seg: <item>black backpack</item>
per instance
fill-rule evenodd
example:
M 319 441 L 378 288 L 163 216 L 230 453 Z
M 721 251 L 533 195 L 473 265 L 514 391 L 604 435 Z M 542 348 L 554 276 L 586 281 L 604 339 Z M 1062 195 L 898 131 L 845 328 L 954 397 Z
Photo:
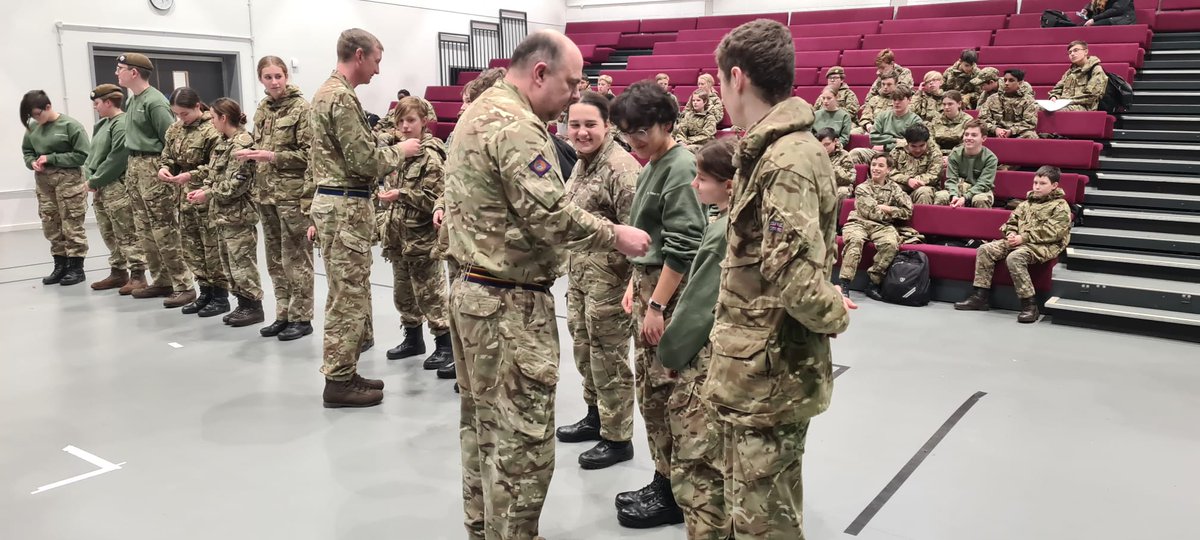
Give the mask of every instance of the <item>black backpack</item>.
M 558 160 L 560 166 L 562 179 L 564 183 L 569 180 L 577 159 L 577 155 L 573 147 L 565 141 L 552 134 L 551 137 L 555 146 Z
M 1074 27 L 1078 25 L 1072 21 L 1063 11 L 1055 10 L 1045 10 L 1041 17 L 1041 28 L 1068 27 Z
M 1134 97 L 1134 92 L 1130 84 L 1120 76 L 1110 72 L 1105 72 L 1107 76 L 1107 85 L 1105 91 L 1099 102 L 1099 109 L 1113 114 L 1125 112 L 1133 103 Z
M 931 297 L 931 286 L 928 257 L 920 251 L 902 251 L 897 254 L 881 284 L 881 292 L 885 301 L 896 304 L 910 306 L 923 306 L 929 304 Z

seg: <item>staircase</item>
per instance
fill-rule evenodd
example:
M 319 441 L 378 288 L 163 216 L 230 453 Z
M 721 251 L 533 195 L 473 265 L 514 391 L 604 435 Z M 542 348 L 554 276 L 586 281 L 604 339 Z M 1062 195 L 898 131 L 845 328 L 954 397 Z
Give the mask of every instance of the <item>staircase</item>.
M 629 58 L 633 56 L 644 56 L 653 54 L 653 49 L 618 49 L 610 55 L 608 59 L 602 63 L 594 63 L 585 65 L 584 72 L 594 86 L 599 75 L 603 71 L 623 70 L 627 68 Z
M 1075 227 L 1063 264 L 1055 268 L 1053 296 L 1045 305 L 1055 324 L 1066 324 L 1200 342 L 1200 33 L 1156 34 L 1149 56 L 1133 85 L 1136 94 L 1133 108 L 1117 117 L 1117 127 L 1100 160 L 1100 170 L 1085 192 L 1082 226 Z

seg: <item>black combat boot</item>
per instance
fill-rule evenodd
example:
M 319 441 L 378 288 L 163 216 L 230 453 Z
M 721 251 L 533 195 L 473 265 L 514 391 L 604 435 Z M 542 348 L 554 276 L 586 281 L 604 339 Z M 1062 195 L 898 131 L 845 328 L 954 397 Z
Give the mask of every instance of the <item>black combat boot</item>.
M 955 310 L 968 311 L 988 311 L 990 308 L 990 289 L 975 286 L 973 294 L 963 301 L 954 304 Z
M 1036 323 L 1040 316 L 1040 312 L 1037 301 L 1034 297 L 1020 298 L 1022 309 L 1018 316 L 1018 323 Z
M 597 441 L 602 440 L 600 436 L 600 418 L 597 406 L 589 406 L 588 411 L 584 418 L 573 424 L 556 428 L 556 436 L 559 441 L 571 443 L 572 442 Z
M 621 462 L 631 460 L 633 456 L 633 447 L 631 441 L 611 441 L 603 438 L 597 445 L 581 454 L 578 459 L 580 466 L 586 470 L 593 470 L 606 468 Z
M 405 358 L 417 355 L 424 354 L 426 350 L 422 335 L 422 325 L 408 327 L 404 327 L 405 335 L 404 340 L 397 346 L 387 351 L 386 355 L 387 359 L 392 360 Z
M 261 301 L 248 298 L 240 295 L 236 295 L 238 300 L 238 308 L 230 318 L 228 324 L 233 327 L 242 327 L 254 324 L 262 323 L 265 319 Z
M 675 501 L 671 488 L 670 479 L 657 473 L 651 489 L 642 499 L 618 509 L 618 521 L 623 527 L 638 529 L 644 529 L 667 525 L 683 523 L 683 516 L 682 511 Z
M 54 265 L 52 272 L 41 280 L 43 284 L 55 284 L 60 282 L 64 273 L 66 272 L 67 260 L 67 256 L 53 255 Z
M 451 341 L 451 337 L 448 331 L 446 333 L 435 337 L 435 350 L 425 360 L 422 367 L 427 370 L 432 370 L 439 369 L 448 364 L 453 362 L 453 357 Z
M 871 283 L 866 292 L 866 296 L 871 299 L 880 302 L 884 301 L 884 297 L 882 295 L 881 289 L 879 284 Z
M 359 353 L 360 355 L 370 350 L 374 345 L 374 339 L 368 339 L 363 341 L 360 345 Z
M 442 379 L 456 379 L 456 367 L 455 362 L 452 361 L 437 370 L 437 378 Z
M 651 483 L 637 490 L 618 493 L 615 499 L 615 504 L 618 509 L 634 504 L 647 497 L 656 489 L 656 485 L 660 480 L 661 475 L 656 470 Z
M 323 393 L 323 407 L 328 408 L 357 407 L 370 407 L 380 404 L 383 398 L 382 390 L 368 387 L 352 378 L 344 381 L 338 381 L 327 379 Z
M 83 266 L 84 264 L 84 257 L 67 257 L 66 268 L 59 283 L 60 286 L 71 286 L 83 282 L 86 278 Z
M 196 314 L 200 317 L 212 317 L 220 314 L 229 312 L 231 308 L 228 299 L 228 291 L 222 287 L 214 286 L 210 286 L 210 298 L 206 305 Z
M 313 333 L 313 327 L 309 321 L 298 321 L 289 323 L 285 329 L 277 335 L 277 339 L 281 341 L 291 341 Z
M 844 297 L 849 298 L 849 282 L 846 281 L 839 278 L 834 281 L 835 286 L 841 287 L 840 288 L 841 293 Z
M 181 312 L 184 314 L 197 314 L 212 300 L 213 286 L 205 285 L 199 285 L 200 292 L 195 300 L 181 308 Z
M 282 332 L 289 326 L 289 322 L 284 319 L 276 319 L 273 323 L 260 329 L 260 335 L 263 337 L 275 337 Z

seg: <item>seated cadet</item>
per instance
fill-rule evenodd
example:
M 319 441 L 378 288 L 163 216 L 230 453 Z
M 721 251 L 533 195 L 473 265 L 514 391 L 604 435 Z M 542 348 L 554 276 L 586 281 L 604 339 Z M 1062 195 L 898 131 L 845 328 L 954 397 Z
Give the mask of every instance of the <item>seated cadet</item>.
M 849 154 L 842 146 L 834 131 L 830 128 L 823 128 L 814 135 L 820 141 L 827 153 L 832 164 L 839 198 L 846 198 L 851 195 L 856 174 L 855 168 Z
M 1086 19 L 1082 26 L 1126 25 L 1136 23 L 1134 0 L 1092 0 L 1079 14 Z
M 1108 78 L 1101 66 L 1100 58 L 1089 55 L 1088 43 L 1076 40 L 1068 45 L 1068 56 L 1072 65 L 1064 74 L 1061 79 L 1049 93 L 1050 100 L 1068 99 L 1073 102 L 1060 111 L 1090 111 L 1097 110 L 1101 98 L 1106 91 Z
M 850 151 L 854 163 L 868 163 L 875 152 L 884 151 L 889 151 L 898 144 L 902 144 L 904 132 L 910 127 L 922 123 L 920 117 L 910 110 L 912 90 L 906 87 L 899 87 L 892 91 L 893 101 L 893 108 L 881 112 L 876 116 L 870 136 L 872 148 L 858 148 Z
M 1003 91 L 991 95 L 981 107 L 978 119 L 983 123 L 988 135 L 1003 138 L 1015 138 L 1038 139 L 1036 130 L 1039 108 L 1032 96 L 1021 94 L 1020 87 L 1025 75 L 1024 71 L 1019 69 L 1008 69 L 1004 72 Z
M 929 71 L 924 76 L 920 90 L 916 91 L 910 108 L 926 123 L 930 122 L 941 113 L 943 93 L 941 89 L 943 85 L 943 75 L 936 71 Z
M 1002 228 L 1005 238 L 986 243 L 977 249 L 973 294 L 965 300 L 954 305 L 956 310 L 985 311 L 989 309 L 990 295 L 995 266 L 1001 258 L 1005 260 L 1022 306 L 1018 321 L 1022 323 L 1035 323 L 1040 315 L 1028 266 L 1056 259 L 1069 243 L 1071 220 L 1070 207 L 1064 198 L 1064 191 L 1058 187 L 1061 172 L 1056 166 L 1042 166 L 1036 173 L 1031 190 L 1024 201 L 1014 210 Z
M 612 90 L 612 84 L 613 80 L 611 76 L 606 74 L 601 74 L 597 80 L 597 92 L 611 101 L 615 96 Z
M 979 93 L 976 99 L 975 108 L 978 109 L 992 95 L 996 92 L 999 86 L 999 71 L 995 68 L 991 67 L 987 67 L 979 70 L 975 78 L 972 79 L 972 83 L 979 89 Z
M 712 75 L 707 73 L 703 73 L 698 76 L 697 83 L 698 89 L 707 92 L 708 96 L 705 110 L 714 116 L 716 122 L 719 123 L 725 118 L 725 112 L 723 104 L 715 88 L 715 81 Z
M 954 90 L 961 94 L 960 103 L 969 109 L 975 108 L 979 90 L 973 81 L 977 72 L 978 51 L 972 49 L 964 49 L 960 55 L 960 59 L 953 65 L 945 70 L 943 75 L 944 81 L 943 92 Z
M 860 110 L 857 126 L 852 130 L 852 134 L 869 134 L 873 127 L 875 116 L 880 112 L 892 109 L 892 94 L 896 87 L 896 76 L 891 73 L 886 73 L 880 77 L 880 92 L 876 95 L 870 96 Z
M 841 109 L 833 91 L 828 86 L 819 96 L 814 107 L 813 133 L 817 133 L 826 128 L 831 128 L 842 147 L 848 146 L 854 119 L 845 110 Z
M 826 75 L 827 83 L 828 87 L 832 89 L 841 109 L 845 110 L 852 118 L 856 118 L 859 112 L 860 104 L 858 97 L 844 81 L 845 77 L 843 68 L 839 66 L 835 66 L 828 69 Z
M 681 144 L 685 145 L 690 151 L 696 152 L 705 144 L 715 138 L 717 121 L 712 111 L 708 109 L 710 103 L 708 91 L 698 88 L 692 95 L 683 115 L 676 124 L 673 135 L 674 139 Z
M 880 94 L 883 74 L 892 73 L 896 76 L 896 87 L 906 87 L 911 90 L 914 86 L 914 81 L 913 76 L 910 70 L 895 63 L 895 57 L 894 52 L 890 49 L 883 49 L 878 54 L 875 62 L 877 69 L 877 77 L 867 95 L 867 99 L 874 95 Z
M 868 270 L 870 285 L 866 293 L 869 298 L 883 301 L 879 286 L 899 249 L 900 237 L 896 227 L 912 216 L 912 201 L 889 176 L 895 164 L 893 158 L 887 154 L 877 153 L 870 159 L 870 179 L 855 188 L 855 206 L 842 230 L 844 245 L 838 284 L 845 296 L 849 296 L 849 284 L 856 277 L 864 243 L 870 241 L 875 245 L 876 251 L 872 266 Z
M 664 73 L 658 73 L 655 78 L 656 84 L 666 92 L 674 104 L 676 112 L 680 110 L 678 100 L 672 91 L 669 74 Z
M 904 137 L 907 144 L 902 147 L 898 146 L 889 153 L 895 162 L 895 166 L 891 172 L 891 178 L 911 197 L 913 204 L 933 205 L 935 192 L 940 190 L 939 180 L 944 167 L 942 154 L 936 143 L 930 141 L 930 132 L 923 124 L 916 124 L 905 130 Z
M 973 119 L 967 114 L 962 112 L 963 98 L 959 91 L 950 90 L 943 93 L 942 106 L 942 114 L 936 117 L 930 124 L 930 131 L 936 143 L 944 155 L 948 155 L 953 149 L 962 143 L 963 130 L 967 122 Z
M 964 128 L 963 144 L 957 147 L 950 153 L 947 166 L 945 188 L 935 194 L 935 204 L 959 207 L 969 204 L 977 208 L 991 208 L 994 201 L 993 187 L 999 160 L 991 150 L 982 145 L 986 137 L 983 133 L 983 125 L 977 120 L 970 120 Z

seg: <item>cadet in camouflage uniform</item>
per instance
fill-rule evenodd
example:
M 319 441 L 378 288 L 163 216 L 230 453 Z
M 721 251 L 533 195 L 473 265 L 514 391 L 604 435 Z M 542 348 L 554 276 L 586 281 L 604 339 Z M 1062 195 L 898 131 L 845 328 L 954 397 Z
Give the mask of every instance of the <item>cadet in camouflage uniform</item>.
M 1099 58 L 1089 55 L 1088 43 L 1081 41 L 1072 41 L 1068 46 L 1068 56 L 1072 64 L 1049 94 L 1050 100 L 1069 99 L 1073 102 L 1060 111 L 1090 111 L 1098 109 L 1099 103 L 1107 88 L 1108 77 L 1101 67 Z
M 877 250 L 872 265 L 868 270 L 870 284 L 866 294 L 874 300 L 883 301 L 879 286 L 899 249 L 900 239 L 897 227 L 912 216 L 912 200 L 890 176 L 896 162 L 890 155 L 878 153 L 870 161 L 870 179 L 855 188 L 855 206 L 843 228 L 842 235 L 844 245 L 839 277 L 844 293 L 848 294 L 849 286 L 857 274 L 864 244 L 870 240 Z
M 125 107 L 126 143 L 130 153 L 126 172 L 126 184 L 130 191 L 138 234 L 144 246 L 149 269 L 153 277 L 153 284 L 131 280 L 127 287 L 132 285 L 131 293 L 136 298 L 171 297 L 168 301 L 182 299 L 195 292 L 191 289 L 192 277 L 182 250 L 179 216 L 181 189 L 177 184 L 161 180 L 158 175 L 159 161 L 166 139 L 166 132 L 174 121 L 167 98 L 146 80 L 155 68 L 146 56 L 136 53 L 126 53 L 118 57 L 116 74 L 119 84 L 130 91 Z
M 227 98 L 220 98 L 212 104 L 213 123 L 220 136 L 209 163 L 204 166 L 204 182 L 201 188 L 188 193 L 188 203 L 202 205 L 208 201 L 208 222 L 215 225 L 223 278 L 229 291 L 238 299 L 238 308 L 223 319 L 224 323 L 233 327 L 241 327 L 263 322 L 264 317 L 261 300 L 263 295 L 257 263 L 258 243 L 257 227 L 258 214 L 254 204 L 255 163 L 236 160 L 234 153 L 251 148 L 254 138 L 244 130 L 246 118 L 237 102 Z M 216 315 L 207 307 L 200 312 L 201 316 Z
M 706 112 L 713 117 L 715 123 L 719 123 L 724 119 L 725 113 L 724 106 L 715 88 L 715 81 L 712 75 L 707 73 L 703 73 L 698 76 L 697 84 L 698 88 L 697 91 L 703 91 L 707 93 L 705 108 Z M 687 107 L 691 108 L 692 104 L 690 102 Z
M 20 106 L 20 119 L 26 130 L 21 144 L 25 165 L 35 172 L 36 193 L 43 234 L 49 242 L 54 262 L 54 268 L 51 274 L 42 280 L 44 284 L 74 285 L 84 280 L 83 261 L 88 249 L 87 241 L 83 225 L 87 209 L 87 184 L 80 169 L 88 158 L 89 143 L 85 128 L 77 121 L 54 110 L 47 95 L 41 89 L 25 93 Z
M 570 256 L 568 295 L 568 326 L 573 340 L 575 364 L 583 378 L 583 396 L 589 412 L 581 421 L 556 429 L 556 437 L 563 442 L 599 441 L 594 447 L 580 454 L 579 463 L 585 469 L 604 468 L 632 458 L 633 413 L 634 401 L 633 374 L 629 366 L 631 318 L 622 308 L 620 301 L 631 276 L 631 264 L 622 254 L 610 252 L 590 254 L 577 253 Z M 568 200 L 582 209 L 612 223 L 629 224 L 635 183 L 642 166 L 616 143 L 609 122 L 609 101 L 600 94 L 585 93 L 568 111 L 569 139 L 577 150 L 580 158 L 566 187 Z
M 935 193 L 935 204 L 956 207 L 967 205 L 978 208 L 991 208 L 994 202 L 993 188 L 995 176 L 999 163 L 995 154 L 982 144 L 987 137 L 983 134 L 982 123 L 977 120 L 970 120 L 964 128 L 963 144 L 955 148 L 948 156 L 947 162 L 945 188 Z
M 656 84 L 666 92 L 676 108 L 682 115 L 677 98 L 671 90 L 670 79 L 668 75 L 664 73 L 660 73 L 656 75 L 655 80 Z
M 257 161 L 255 196 L 262 223 L 267 270 L 272 282 L 276 306 L 274 323 L 260 329 L 260 335 L 286 341 L 294 340 L 312 333 L 314 285 L 312 243 L 304 236 L 311 221 L 307 215 L 315 190 L 308 167 L 312 136 L 310 119 L 311 108 L 299 89 L 289 83 L 289 74 L 285 62 L 276 56 L 265 56 L 258 64 L 259 78 L 266 88 L 267 97 L 261 99 L 254 117 L 255 150 L 244 150 L 235 154 L 236 159 Z
M 414 139 L 388 147 L 378 147 L 354 89 L 358 85 L 368 83 L 377 72 L 384 48 L 375 36 L 364 30 L 354 28 L 342 32 L 337 43 L 338 66 L 313 97 L 311 118 L 313 135 L 309 167 L 316 189 L 310 212 L 325 264 L 329 291 L 326 304 L 322 372 L 326 379 L 323 399 L 325 407 L 365 407 L 377 405 L 383 400 L 383 381 L 360 377 L 356 369 L 358 356 L 367 340 L 372 317 L 370 284 L 371 244 L 376 225 L 371 195 L 379 178 L 398 168 L 407 156 L 416 155 L 419 144 Z
M 423 363 L 424 369 L 440 369 L 453 361 L 447 309 L 446 275 L 444 265 L 432 256 L 438 234 L 433 225 L 433 205 L 443 195 L 446 148 L 440 140 L 430 134 L 426 126 L 437 120 L 433 106 L 422 98 L 410 96 L 401 100 L 395 109 L 397 128 L 384 136 L 401 140 L 418 140 L 420 145 L 419 154 L 405 159 L 398 172 L 388 175 L 378 197 L 385 205 L 385 218 L 381 238 L 384 258 L 392 263 L 394 302 L 405 331 L 405 341 L 387 353 L 388 359 L 397 359 L 425 353 L 422 331 L 423 325 L 427 320 L 436 344 L 435 350 Z
M 125 121 L 121 107 L 125 97 L 118 85 L 101 84 L 89 94 L 95 110 L 100 117 L 94 128 L 88 159 L 83 168 L 88 187 L 93 193 L 94 208 L 102 238 L 109 250 L 110 276 L 91 284 L 93 290 L 105 290 L 123 287 L 129 282 L 130 272 L 143 282 L 146 265 L 145 256 L 136 234 L 130 197 L 124 182 L 124 175 L 128 157 L 128 150 L 125 144 Z
M 929 128 L 935 142 L 941 150 L 944 156 L 948 155 L 953 149 L 961 144 L 963 131 L 966 124 L 973 118 L 961 111 L 963 103 L 961 94 L 953 89 L 944 93 L 942 103 L 942 113 L 931 122 Z
M 845 110 L 853 119 L 858 117 L 860 107 L 860 103 L 856 94 L 844 83 L 845 73 L 843 68 L 839 66 L 835 66 L 828 69 L 826 74 L 827 86 L 833 91 L 841 109 Z
M 1036 173 L 1032 189 L 1000 229 L 1006 238 L 986 243 L 978 248 L 973 293 L 968 299 L 955 304 L 956 310 L 976 310 L 985 311 L 989 308 L 992 280 L 996 264 L 1001 259 L 1005 260 L 1022 306 L 1018 321 L 1022 323 L 1036 322 L 1040 315 L 1028 266 L 1056 259 L 1069 243 L 1071 220 L 1070 206 L 1064 198 L 1064 192 L 1059 187 L 1060 169 L 1050 166 L 1042 166 Z
M 914 79 L 911 70 L 895 63 L 895 57 L 894 52 L 890 49 L 883 49 L 878 54 L 876 58 L 877 78 L 873 83 L 866 97 L 868 101 L 871 97 L 882 94 L 887 95 L 882 88 L 882 80 L 885 74 L 891 73 L 895 75 L 895 83 L 896 87 L 905 87 L 911 90 L 914 89 Z
M 976 102 L 976 108 L 982 108 L 983 104 L 992 96 L 999 92 L 999 82 L 1001 78 L 999 71 L 996 68 L 989 67 L 980 69 L 978 76 L 972 82 L 981 89 Z M 1019 83 L 1019 94 L 1033 99 L 1034 93 L 1032 87 L 1026 82 Z
M 1032 96 L 1020 93 L 1019 87 L 1024 78 L 1024 71 L 1017 69 L 1009 69 L 1004 72 L 1003 91 L 991 95 L 981 108 L 978 119 L 983 123 L 988 135 L 1003 138 L 1037 139 L 1038 106 Z
M 815 136 L 821 143 L 829 157 L 833 168 L 834 177 L 837 187 L 836 191 L 839 198 L 848 198 L 852 194 L 856 177 L 855 165 L 849 153 L 841 145 L 832 129 L 826 128 L 817 132 Z
M 979 89 L 973 82 L 979 70 L 977 66 L 978 58 L 978 52 L 973 49 L 964 49 L 960 55 L 960 60 L 945 70 L 943 74 L 944 83 L 942 88 L 943 92 L 956 91 L 960 93 L 963 106 L 968 109 L 972 109 L 976 107 Z
M 182 186 L 186 194 L 201 188 L 207 179 L 209 161 L 221 136 L 212 124 L 212 116 L 195 91 L 187 87 L 179 87 L 172 92 L 170 103 L 178 119 L 167 131 L 165 144 L 159 163 L 159 179 Z M 188 265 L 200 288 L 200 294 L 182 306 L 182 313 L 212 316 L 228 311 L 227 289 L 229 285 L 229 277 L 225 275 L 221 258 L 217 226 L 209 218 L 208 203 L 193 204 L 181 199 L 179 213 L 182 248 Z M 169 307 L 177 307 L 178 300 L 173 298 L 163 303 Z M 214 309 L 204 310 L 212 302 Z
M 545 30 L 528 35 L 515 49 L 507 76 L 472 103 L 458 121 L 446 168 L 449 172 L 445 194 L 450 257 L 462 264 L 463 278 L 453 282 L 451 296 L 451 331 L 461 392 L 460 440 L 462 452 L 465 525 L 470 539 L 535 538 L 538 534 L 538 522 L 554 468 L 554 398 L 558 375 L 559 346 L 554 301 L 548 290 L 562 268 L 564 250 L 607 252 L 616 247 L 628 256 L 644 254 L 649 242 L 645 233 L 623 225 L 609 224 L 566 201 L 552 136 L 544 126 L 577 98 L 577 83 L 582 74 L 583 58 L 577 47 L 561 33 Z
M 934 204 L 935 193 L 941 189 L 939 180 L 944 167 L 942 152 L 935 142 L 930 141 L 930 132 L 924 125 L 918 124 L 907 129 L 904 135 L 907 143 L 904 147 L 896 147 L 890 152 L 894 165 L 890 171 L 890 178 L 906 193 L 910 196 L 912 204 Z
M 704 89 L 697 89 L 692 95 L 682 116 L 676 124 L 674 131 L 675 140 L 693 152 L 697 151 L 705 144 L 715 138 L 718 118 L 714 116 L 714 112 L 709 105 L 709 95 Z
M 828 408 L 832 389 L 832 369 L 828 337 L 845 331 L 849 323 L 846 302 L 829 279 L 836 256 L 836 229 L 840 207 L 829 163 L 811 132 L 812 110 L 802 99 L 790 97 L 793 70 L 795 49 L 788 29 L 776 21 L 758 20 L 739 26 L 726 36 L 715 52 L 734 124 L 753 126 L 739 144 L 734 163 L 738 167 L 729 220 L 728 244 L 711 336 L 712 356 L 701 396 L 722 422 L 726 464 L 725 501 L 732 522 L 725 535 L 741 539 L 784 538 L 802 540 L 802 457 L 810 419 Z M 768 111 L 762 119 L 743 115 L 750 108 Z M 737 79 L 731 80 L 733 66 L 739 68 Z
M 928 123 L 941 114 L 943 95 L 941 88 L 944 80 L 942 74 L 936 71 L 929 71 L 924 76 L 923 83 L 919 91 L 915 92 L 910 109 L 921 118 L 923 122 Z
M 884 111 L 892 110 L 893 104 L 892 94 L 896 88 L 895 78 L 894 74 L 884 74 L 880 79 L 880 92 L 867 98 L 865 105 L 861 108 L 857 122 L 857 127 L 852 130 L 852 134 L 870 134 L 874 126 L 874 119 L 876 115 Z

